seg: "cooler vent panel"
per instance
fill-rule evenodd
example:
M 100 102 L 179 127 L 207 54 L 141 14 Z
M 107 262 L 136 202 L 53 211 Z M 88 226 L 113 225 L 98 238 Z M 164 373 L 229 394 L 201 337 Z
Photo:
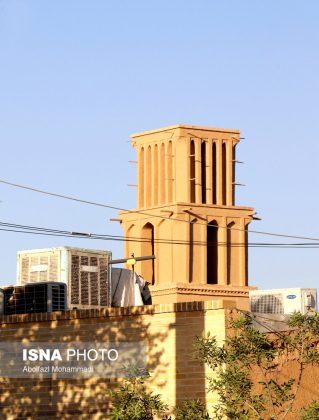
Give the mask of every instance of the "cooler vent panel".
M 251 296 L 251 311 L 254 312 L 262 313 L 277 314 L 282 314 L 284 313 L 284 309 L 282 301 L 282 295 L 278 294 L 279 295 L 270 294 L 268 295 Z

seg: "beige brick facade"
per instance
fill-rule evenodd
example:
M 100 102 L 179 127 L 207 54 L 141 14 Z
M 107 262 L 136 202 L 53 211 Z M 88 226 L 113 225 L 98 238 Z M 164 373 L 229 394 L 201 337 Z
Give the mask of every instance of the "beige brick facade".
M 106 343 L 114 341 L 143 341 L 148 347 L 148 366 L 153 372 L 148 385 L 153 391 L 162 395 L 164 401 L 172 407 L 184 399 L 201 398 L 210 406 L 215 397 L 206 393 L 206 376 L 209 372 L 192 357 L 194 339 L 205 331 L 210 331 L 222 341 L 225 337 L 225 318 L 227 310 L 223 307 L 233 306 L 231 302 L 211 301 L 209 302 L 195 302 L 163 304 L 146 307 L 76 310 L 63 313 L 52 313 L 4 316 L 0 318 L 0 342 L 73 342 L 102 341 Z M 14 419 L 19 418 L 105 418 L 109 402 L 106 391 L 116 383 L 115 379 L 58 380 L 45 379 L 39 380 L 11 379 L 1 378 L 0 418 Z
M 212 393 L 207 393 L 207 377 L 212 375 L 211 371 L 192 358 L 193 344 L 196 336 L 209 332 L 217 337 L 221 344 L 227 335 L 232 333 L 228 321 L 238 313 L 231 301 L 216 301 L 162 304 L 145 307 L 84 310 L 75 310 L 62 313 L 51 313 L 4 316 L 0 317 L 0 344 L 6 342 L 64 342 L 68 343 L 94 341 L 107 343 L 117 341 L 143 341 L 148 347 L 148 366 L 152 371 L 152 378 L 146 383 L 149 389 L 162 395 L 163 400 L 172 407 L 185 399 L 201 398 L 210 410 L 217 399 Z M 18 379 L 0 378 L 0 419 L 47 419 L 52 418 L 75 419 L 106 419 L 109 402 L 107 390 L 114 387 L 118 380 L 112 379 L 28 379 Z M 317 386 L 319 374 L 319 367 L 310 365 L 305 368 L 294 410 L 308 404 L 313 400 L 319 400 Z M 283 380 L 298 377 L 298 370 L 294 360 L 289 360 L 277 371 Z M 293 420 L 297 417 L 295 412 L 287 416 L 287 420 Z M 261 379 L 257 371 L 255 377 L 256 385 Z

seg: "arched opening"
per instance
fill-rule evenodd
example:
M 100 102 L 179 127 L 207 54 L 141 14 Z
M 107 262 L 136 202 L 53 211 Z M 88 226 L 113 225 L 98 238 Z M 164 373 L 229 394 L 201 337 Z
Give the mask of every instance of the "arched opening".
M 235 222 L 232 222 L 227 225 L 227 283 L 228 285 L 232 284 L 236 284 L 235 282 L 234 275 L 236 271 L 236 256 L 238 248 L 236 248 L 236 245 L 234 241 L 234 232 L 233 227 L 235 226 Z
M 154 148 L 154 187 L 154 205 L 158 205 L 158 148 L 157 143 Z
M 207 284 L 218 284 L 218 223 L 214 220 L 207 225 Z
M 227 185 L 227 181 L 226 177 L 227 177 L 226 167 L 227 161 L 226 149 L 226 145 L 227 144 L 223 143 L 222 148 L 222 204 L 225 205 L 226 205 L 226 201 L 227 191 L 226 192 Z
M 190 145 L 190 201 L 191 203 L 195 203 L 195 144 L 194 140 L 191 140 Z
M 145 166 L 144 157 L 144 148 L 142 147 L 140 151 L 139 160 L 139 172 L 138 177 L 139 181 L 139 207 L 144 207 L 144 164 Z
M 206 143 L 204 140 L 201 144 L 201 179 L 202 199 L 202 203 L 205 204 L 206 204 Z
M 148 256 L 154 254 L 154 227 L 151 223 L 147 223 L 142 230 L 142 235 L 143 240 L 141 246 L 142 256 Z M 154 260 L 147 260 L 141 262 L 141 273 L 145 280 L 149 281 L 152 285 L 155 284 L 155 267 Z
M 217 204 L 217 182 L 216 178 L 217 172 L 217 165 L 216 154 L 217 156 L 216 149 L 216 144 L 214 141 L 213 145 L 212 154 L 212 197 L 213 204 Z

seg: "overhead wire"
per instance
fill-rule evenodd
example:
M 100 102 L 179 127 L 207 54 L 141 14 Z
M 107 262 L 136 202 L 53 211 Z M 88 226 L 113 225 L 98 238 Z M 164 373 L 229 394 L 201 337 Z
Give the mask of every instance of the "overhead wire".
M 237 309 L 241 314 L 250 319 L 250 321 L 254 321 L 269 332 L 279 336 L 281 338 L 285 337 L 284 336 L 281 332 L 272 328 L 268 325 L 260 321 L 254 316 L 256 314 L 254 313 L 248 312 L 238 309 Z M 277 320 L 277 322 L 286 323 L 286 321 L 283 321 Z
M 190 221 L 182 219 L 174 218 L 167 216 L 158 215 L 146 212 L 142 210 L 135 209 L 131 210 L 120 207 L 115 206 L 82 199 L 75 197 L 70 196 L 51 192 L 15 183 L 0 179 L 0 183 L 14 187 L 31 191 L 47 195 L 65 199 L 86 204 L 107 208 L 128 213 L 132 213 L 139 214 L 154 218 L 159 218 L 163 220 L 177 221 L 187 223 L 195 223 Z M 224 226 L 218 226 L 218 228 L 244 232 L 245 231 L 256 234 L 271 236 L 288 238 L 293 239 L 301 239 L 311 241 L 319 241 L 319 237 L 313 237 L 296 235 L 284 234 L 279 233 L 262 231 L 254 230 L 250 230 L 232 227 Z M 213 224 L 196 221 L 196 225 L 214 226 Z
M 149 242 L 153 240 L 145 237 L 127 237 L 118 235 L 78 232 L 31 226 L 10 223 L 0 222 L 0 231 L 12 232 L 28 234 L 63 237 L 67 237 L 89 239 L 115 241 L 130 242 Z M 163 239 L 158 238 L 159 239 L 153 239 L 154 243 L 181 245 L 185 245 L 214 246 L 241 247 L 272 248 L 319 248 L 319 243 L 276 243 L 254 242 L 246 244 L 242 243 L 212 242 L 179 240 Z

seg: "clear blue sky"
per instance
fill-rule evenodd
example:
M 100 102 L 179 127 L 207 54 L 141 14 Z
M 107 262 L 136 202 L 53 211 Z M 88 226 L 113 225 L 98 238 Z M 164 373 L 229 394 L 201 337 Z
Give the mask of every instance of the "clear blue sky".
M 128 141 L 130 133 L 179 123 L 241 129 L 244 138 L 237 150 L 239 159 L 246 163 L 238 168 L 237 181 L 247 185 L 237 188 L 237 204 L 253 206 L 263 220 L 252 224 L 251 229 L 319 237 L 318 153 L 319 61 L 319 2 L 315 0 L 222 1 L 214 0 L 109 1 L 53 0 L 0 0 L 0 140 L 1 144 L 0 179 L 126 208 L 135 207 L 135 189 L 126 185 L 136 183 L 134 165 L 127 162 L 136 158 Z M 117 215 L 115 211 L 83 205 L 0 185 L 0 221 L 77 231 L 122 234 L 120 226 L 108 219 Z M 300 286 L 317 288 L 319 272 L 319 249 L 261 249 L 250 249 L 250 283 L 261 288 Z M 17 250 L 65 245 L 112 249 L 114 258 L 123 258 L 123 243 L 35 236 L 0 231 L 0 284 L 15 283 Z M 250 241 L 285 241 L 251 234 Z

